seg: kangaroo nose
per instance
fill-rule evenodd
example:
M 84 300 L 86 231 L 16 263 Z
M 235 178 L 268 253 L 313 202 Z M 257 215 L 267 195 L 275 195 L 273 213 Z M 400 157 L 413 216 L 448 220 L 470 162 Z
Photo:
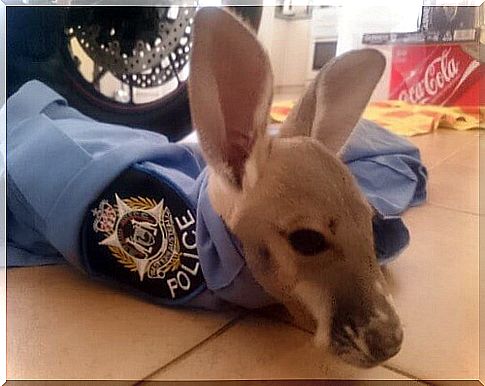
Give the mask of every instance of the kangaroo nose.
M 341 308 L 338 313 L 334 315 L 332 329 L 332 335 L 334 344 L 339 352 L 354 352 L 357 357 L 362 358 L 358 361 L 367 365 L 375 365 L 390 358 L 399 352 L 403 339 L 403 333 L 400 321 L 393 307 L 386 304 L 380 304 L 380 309 L 364 308 L 360 307 L 351 309 L 347 308 Z
M 381 362 L 391 358 L 399 352 L 403 339 L 403 332 L 401 326 L 381 326 L 382 330 L 373 330 L 367 331 L 365 340 L 371 357 L 377 362 Z

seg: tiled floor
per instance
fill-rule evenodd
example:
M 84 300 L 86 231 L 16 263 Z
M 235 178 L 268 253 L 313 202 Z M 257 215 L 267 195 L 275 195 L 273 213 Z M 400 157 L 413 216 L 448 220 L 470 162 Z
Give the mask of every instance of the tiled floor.
M 404 217 L 412 236 L 411 246 L 388 268 L 389 281 L 405 327 L 405 340 L 401 352 L 386 365 L 369 370 L 359 370 L 343 364 L 314 348 L 307 333 L 281 322 L 246 312 L 216 313 L 169 309 L 152 305 L 116 290 L 91 281 L 67 266 L 12 269 L 8 271 L 8 327 L 8 379 L 130 379 L 134 380 L 300 378 L 419 379 L 476 379 L 478 375 L 478 281 L 479 256 L 478 229 L 479 220 L 478 191 L 478 152 L 480 135 L 476 132 L 441 131 L 434 134 L 410 139 L 421 148 L 430 175 L 428 204 L 408 211 Z

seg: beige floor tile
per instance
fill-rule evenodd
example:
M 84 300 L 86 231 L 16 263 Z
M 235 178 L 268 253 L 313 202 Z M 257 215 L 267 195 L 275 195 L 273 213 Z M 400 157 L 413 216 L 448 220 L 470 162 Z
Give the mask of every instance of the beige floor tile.
M 479 321 L 480 325 L 479 344 L 480 348 L 479 365 L 479 374 L 483 385 L 485 381 L 485 279 L 485 266 L 484 262 L 485 252 L 485 216 L 481 215 L 479 219 L 479 234 L 480 244 L 479 248 L 480 258 L 480 284 L 479 309 L 480 317 Z
M 8 363 L 7 374 L 9 379 L 50 379 L 54 378 L 69 379 L 141 379 L 183 353 L 219 329 L 235 317 L 235 313 L 213 313 L 171 309 L 151 304 L 130 295 L 91 281 L 67 266 L 43 267 L 9 269 L 7 279 L 7 351 Z
M 481 137 L 478 137 L 470 143 L 466 145 L 455 154 L 444 162 L 450 162 L 470 168 L 476 171 L 480 170 L 479 169 L 479 161 L 480 147 L 482 147 L 482 151 L 485 147 L 485 140 L 482 140 Z
M 405 221 L 411 231 L 411 245 L 399 258 L 389 265 L 390 283 L 404 326 L 404 342 L 402 350 L 395 358 L 391 359 L 390 364 L 421 379 L 475 379 L 478 375 L 478 346 L 479 330 L 478 307 L 479 273 L 478 216 L 427 205 L 423 207 L 410 210 L 405 216 Z
M 479 160 L 479 211 L 481 215 L 485 214 L 485 134 L 481 134 L 480 137 L 478 156 Z
M 380 379 L 406 379 L 406 378 L 382 367 L 367 370 L 354 368 L 315 348 L 311 340 L 311 335 L 286 324 L 263 317 L 254 315 L 242 320 L 219 336 L 201 346 L 185 357 L 181 358 L 152 376 L 150 380 L 203 379 L 278 379 L 311 378 Z
M 432 204 L 462 211 L 479 214 L 479 164 L 478 160 L 479 154 L 478 142 L 466 145 L 462 149 L 446 160 L 438 165 L 429 172 L 428 201 Z
M 442 129 L 440 129 L 435 132 L 428 134 L 417 136 L 407 138 L 413 143 L 420 148 L 422 159 L 425 166 L 430 170 L 459 151 L 465 146 L 471 144 L 478 142 L 479 132 L 475 130 L 465 131 L 461 131 Z

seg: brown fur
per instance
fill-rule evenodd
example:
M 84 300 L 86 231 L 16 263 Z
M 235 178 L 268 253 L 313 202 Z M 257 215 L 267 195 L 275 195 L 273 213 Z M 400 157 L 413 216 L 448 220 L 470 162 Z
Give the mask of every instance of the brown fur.
M 212 205 L 243 244 L 247 264 L 255 278 L 265 290 L 286 306 L 298 322 L 315 330 L 316 343 L 329 346 L 344 360 L 359 366 L 373 366 L 393 355 L 399 350 L 402 334 L 399 319 L 389 299 L 390 295 L 376 259 L 373 243 L 372 210 L 358 188 L 350 172 L 340 160 L 338 154 L 358 120 L 384 68 L 384 58 L 374 50 L 353 51 L 336 59 L 323 69 L 286 121 L 279 136 L 270 137 L 265 133 L 272 94 L 272 74 L 268 56 L 250 31 L 228 13 L 216 8 L 203 8 L 196 16 L 189 88 L 193 121 L 198 131 L 201 145 L 210 167 L 209 192 Z M 325 240 L 326 250 L 308 256 L 301 253 L 290 244 L 289 235 L 302 228 L 318 232 Z

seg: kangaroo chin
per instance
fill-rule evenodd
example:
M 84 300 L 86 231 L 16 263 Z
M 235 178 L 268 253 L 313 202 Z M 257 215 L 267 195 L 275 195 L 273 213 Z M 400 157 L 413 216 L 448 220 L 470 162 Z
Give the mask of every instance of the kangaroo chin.
M 216 8 L 203 8 L 197 13 L 194 25 L 189 93 L 193 123 L 198 130 L 201 146 L 210 169 L 209 194 L 213 206 L 243 246 L 246 263 L 254 277 L 267 292 L 287 307 L 297 321 L 311 326 L 315 333 L 315 344 L 329 348 L 343 360 L 360 367 L 373 367 L 399 352 L 403 336 L 401 325 L 375 255 L 372 222 L 373 212 L 347 168 L 339 159 L 339 153 L 359 119 L 385 67 L 384 57 L 375 50 L 352 51 L 329 62 L 310 86 L 281 128 L 279 135 L 269 137 L 266 131 L 272 96 L 273 78 L 268 56 L 250 30 L 227 12 Z

